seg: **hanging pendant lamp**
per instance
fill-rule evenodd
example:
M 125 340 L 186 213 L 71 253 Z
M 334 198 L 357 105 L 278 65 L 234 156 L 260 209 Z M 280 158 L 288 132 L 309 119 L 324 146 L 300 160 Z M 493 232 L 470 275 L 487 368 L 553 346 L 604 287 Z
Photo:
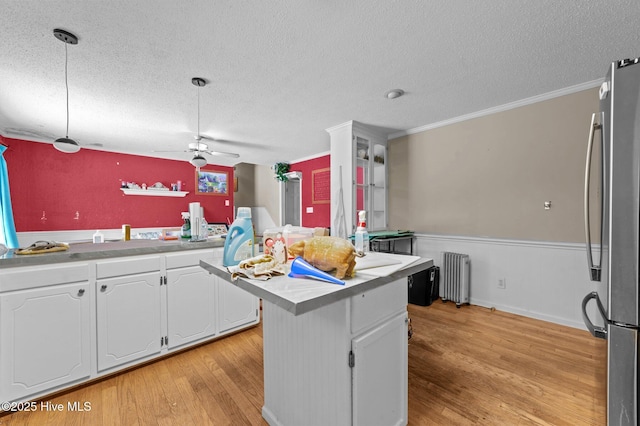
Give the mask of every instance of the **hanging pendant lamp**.
M 200 128 L 200 87 L 204 87 L 206 85 L 206 81 L 203 78 L 195 77 L 192 80 L 192 84 L 196 86 L 198 95 L 197 98 L 197 105 L 198 109 L 197 118 L 197 137 L 200 138 L 199 126 Z M 202 156 L 200 152 L 196 150 L 194 157 L 189 161 L 192 165 L 199 169 L 207 164 L 207 160 Z M 200 141 L 198 138 L 197 144 L 198 148 L 200 145 Z
M 67 45 L 72 44 L 74 45 L 78 43 L 78 38 L 73 34 L 61 29 L 54 29 L 53 32 L 54 36 L 65 43 L 65 76 L 66 98 L 66 137 L 56 139 L 53 144 L 56 149 L 65 153 L 74 153 L 79 151 L 80 147 L 78 143 L 72 139 L 68 137 L 69 121 L 69 98 L 67 65 L 68 61 L 67 52 Z

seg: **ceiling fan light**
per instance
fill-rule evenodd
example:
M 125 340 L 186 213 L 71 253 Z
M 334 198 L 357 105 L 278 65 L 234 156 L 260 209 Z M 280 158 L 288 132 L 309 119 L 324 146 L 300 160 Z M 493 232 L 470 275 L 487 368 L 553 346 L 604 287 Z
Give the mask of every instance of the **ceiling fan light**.
M 66 138 L 60 138 L 55 140 L 53 144 L 55 148 L 59 151 L 66 153 L 75 153 L 79 151 L 80 147 L 78 143 L 72 139 L 64 137 Z
M 207 163 L 206 159 L 202 156 L 200 154 L 196 154 L 190 161 L 191 164 L 196 167 L 202 167 L 206 165 Z

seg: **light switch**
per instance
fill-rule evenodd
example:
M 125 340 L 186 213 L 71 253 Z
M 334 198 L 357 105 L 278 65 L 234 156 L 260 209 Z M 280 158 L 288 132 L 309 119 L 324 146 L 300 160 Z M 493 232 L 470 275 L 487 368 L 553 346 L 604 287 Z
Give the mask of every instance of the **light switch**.
M 307 207 L 306 209 L 306 213 L 313 213 L 313 207 Z

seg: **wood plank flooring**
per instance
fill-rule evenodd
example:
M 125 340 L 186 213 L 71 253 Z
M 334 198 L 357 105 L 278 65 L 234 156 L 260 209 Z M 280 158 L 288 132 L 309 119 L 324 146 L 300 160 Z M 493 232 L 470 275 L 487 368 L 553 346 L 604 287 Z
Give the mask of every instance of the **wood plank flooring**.
M 409 341 L 409 425 L 605 425 L 605 342 L 591 337 L 587 332 L 475 306 L 463 306 L 457 310 L 454 304 L 437 301 L 429 307 L 409 305 L 413 336 Z M 37 411 L 0 415 L 0 425 L 141 425 L 267 425 L 261 416 L 263 391 L 262 326 L 257 327 L 94 383 L 39 401 Z M 91 411 L 75 412 L 67 410 L 68 403 L 90 402 Z M 64 410 L 53 412 L 40 409 L 40 403 L 64 404 Z
M 417 425 L 427 424 L 438 425 L 604 425 L 606 405 L 606 342 L 592 337 L 588 332 L 475 306 L 455 308 L 455 304 L 437 301 L 429 307 L 408 306 L 414 332 L 409 342 L 409 423 Z

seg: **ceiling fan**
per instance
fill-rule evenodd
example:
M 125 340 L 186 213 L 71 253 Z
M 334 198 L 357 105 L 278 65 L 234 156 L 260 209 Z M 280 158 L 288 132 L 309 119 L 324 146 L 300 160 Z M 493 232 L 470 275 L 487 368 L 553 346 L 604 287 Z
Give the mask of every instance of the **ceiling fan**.
M 200 88 L 206 86 L 206 82 L 203 78 L 195 77 L 191 81 L 198 89 L 198 105 L 197 128 L 197 133 L 194 137 L 196 142 L 188 144 L 188 149 L 181 152 L 190 152 L 194 153 L 194 157 L 190 161 L 191 164 L 198 168 L 206 165 L 208 160 L 200 154 L 207 154 L 213 156 L 221 156 L 234 158 L 238 158 L 240 154 L 229 152 L 215 151 L 209 150 L 208 145 L 201 140 L 206 139 L 211 139 L 200 134 Z M 156 152 L 177 152 L 175 151 L 153 151 Z

